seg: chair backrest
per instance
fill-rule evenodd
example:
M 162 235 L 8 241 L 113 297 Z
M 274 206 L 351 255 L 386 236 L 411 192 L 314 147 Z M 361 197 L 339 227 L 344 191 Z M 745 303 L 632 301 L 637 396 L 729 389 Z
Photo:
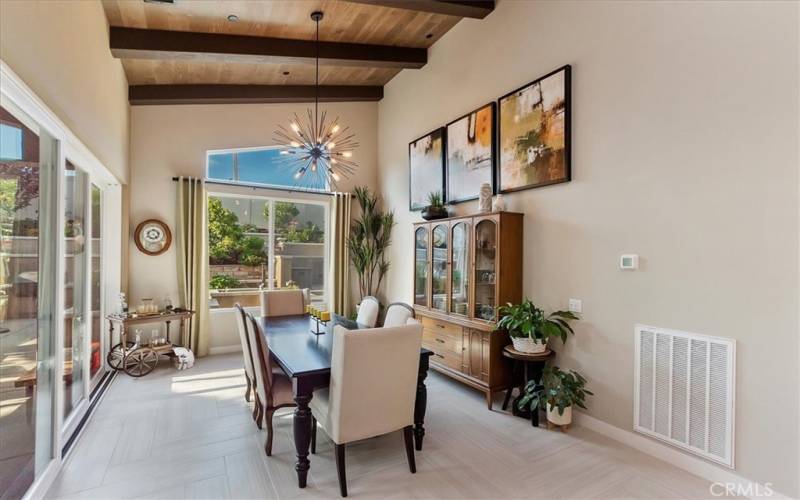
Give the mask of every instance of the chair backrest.
M 263 290 L 260 295 L 261 313 L 261 317 L 272 317 L 304 314 L 305 306 L 308 302 L 308 289 L 288 289 L 286 290 Z
M 328 422 L 331 439 L 340 444 L 388 433 L 413 424 L 413 418 L 420 358 L 422 324 L 412 324 L 397 327 L 351 330 L 336 325 L 333 334 Z
M 415 317 L 414 309 L 410 306 L 402 302 L 396 302 L 388 305 L 383 325 L 385 327 L 398 326 L 407 324 L 408 320 Z
M 246 314 L 242 306 L 238 302 L 234 305 L 236 309 L 235 313 L 237 325 L 241 342 L 244 361 L 244 368 L 247 375 L 251 382 L 255 381 L 254 376 L 254 366 L 252 354 L 253 351 L 250 344 Z
M 260 401 L 266 406 L 272 406 L 272 373 L 269 353 L 266 339 L 258 322 L 251 313 L 247 313 L 247 319 L 249 326 L 248 330 L 251 347 L 253 345 L 253 360 L 256 379 L 256 388 Z
M 377 323 L 380 306 L 378 299 L 372 296 L 364 296 L 358 310 L 358 314 L 356 320 L 357 322 L 370 328 L 374 327 Z

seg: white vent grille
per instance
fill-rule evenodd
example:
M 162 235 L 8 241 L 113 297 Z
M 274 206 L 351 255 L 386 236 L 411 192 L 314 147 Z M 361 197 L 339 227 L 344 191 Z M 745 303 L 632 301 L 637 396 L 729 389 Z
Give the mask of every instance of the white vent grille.
M 634 430 L 665 441 L 716 462 L 733 467 L 733 438 L 735 351 L 735 340 L 688 333 L 641 325 L 637 325 L 635 343 L 635 379 Z

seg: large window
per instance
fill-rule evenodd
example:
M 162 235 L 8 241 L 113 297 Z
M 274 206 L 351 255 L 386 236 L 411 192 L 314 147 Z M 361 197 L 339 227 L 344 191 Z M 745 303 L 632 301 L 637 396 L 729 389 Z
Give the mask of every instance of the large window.
M 325 303 L 326 278 L 327 204 L 304 200 L 298 201 L 265 197 L 252 197 L 221 195 L 210 195 L 208 200 L 210 285 L 213 308 L 229 308 L 238 303 L 244 306 L 258 306 L 260 289 L 309 288 L 312 302 Z
M 209 151 L 207 158 L 207 178 L 212 180 L 280 187 L 296 188 L 296 182 L 294 175 L 297 170 L 287 163 L 285 156 L 280 154 L 280 150 L 275 147 L 263 147 L 232 150 L 216 151 Z M 327 190 L 328 186 L 320 182 L 312 185 L 304 185 L 303 190 Z

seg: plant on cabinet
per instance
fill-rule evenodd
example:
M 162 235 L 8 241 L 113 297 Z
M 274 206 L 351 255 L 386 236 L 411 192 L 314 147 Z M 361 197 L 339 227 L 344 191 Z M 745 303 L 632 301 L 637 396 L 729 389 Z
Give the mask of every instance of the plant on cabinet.
M 505 329 L 511 337 L 515 350 L 526 353 L 540 353 L 545 352 L 549 337 L 557 337 L 566 343 L 567 335 L 575 333 L 567 321 L 580 319 L 570 311 L 557 311 L 548 315 L 526 298 L 522 303 L 514 305 L 510 303 L 500 308 L 499 312 L 502 316 L 497 325 L 497 329 Z
M 523 395 L 518 404 L 520 410 L 529 409 L 535 411 L 542 407 L 546 407 L 548 423 L 548 427 L 552 424 L 561 426 L 563 432 L 572 421 L 572 409 L 573 405 L 586 409 L 585 402 L 586 395 L 594 395 L 585 387 L 587 380 L 577 372 L 572 370 L 565 372 L 556 366 L 544 368 L 541 382 L 529 381 L 524 390 Z
M 448 213 L 447 209 L 444 205 L 443 198 L 441 191 L 435 191 L 428 194 L 428 206 L 423 210 L 421 215 L 424 219 L 429 221 L 448 217 Z

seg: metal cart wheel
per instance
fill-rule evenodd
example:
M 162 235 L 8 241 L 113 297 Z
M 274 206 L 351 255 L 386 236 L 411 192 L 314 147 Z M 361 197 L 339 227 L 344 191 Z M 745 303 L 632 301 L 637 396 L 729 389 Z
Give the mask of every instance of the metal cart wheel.
M 112 347 L 107 356 L 107 362 L 110 367 L 115 370 L 123 370 L 123 358 L 124 358 L 121 347 L 121 342 Z M 135 342 L 126 342 L 126 352 L 133 350 L 135 346 Z
M 141 377 L 150 373 L 157 366 L 159 354 L 149 347 L 140 347 L 127 354 L 123 361 L 123 368 L 126 374 L 133 377 Z

